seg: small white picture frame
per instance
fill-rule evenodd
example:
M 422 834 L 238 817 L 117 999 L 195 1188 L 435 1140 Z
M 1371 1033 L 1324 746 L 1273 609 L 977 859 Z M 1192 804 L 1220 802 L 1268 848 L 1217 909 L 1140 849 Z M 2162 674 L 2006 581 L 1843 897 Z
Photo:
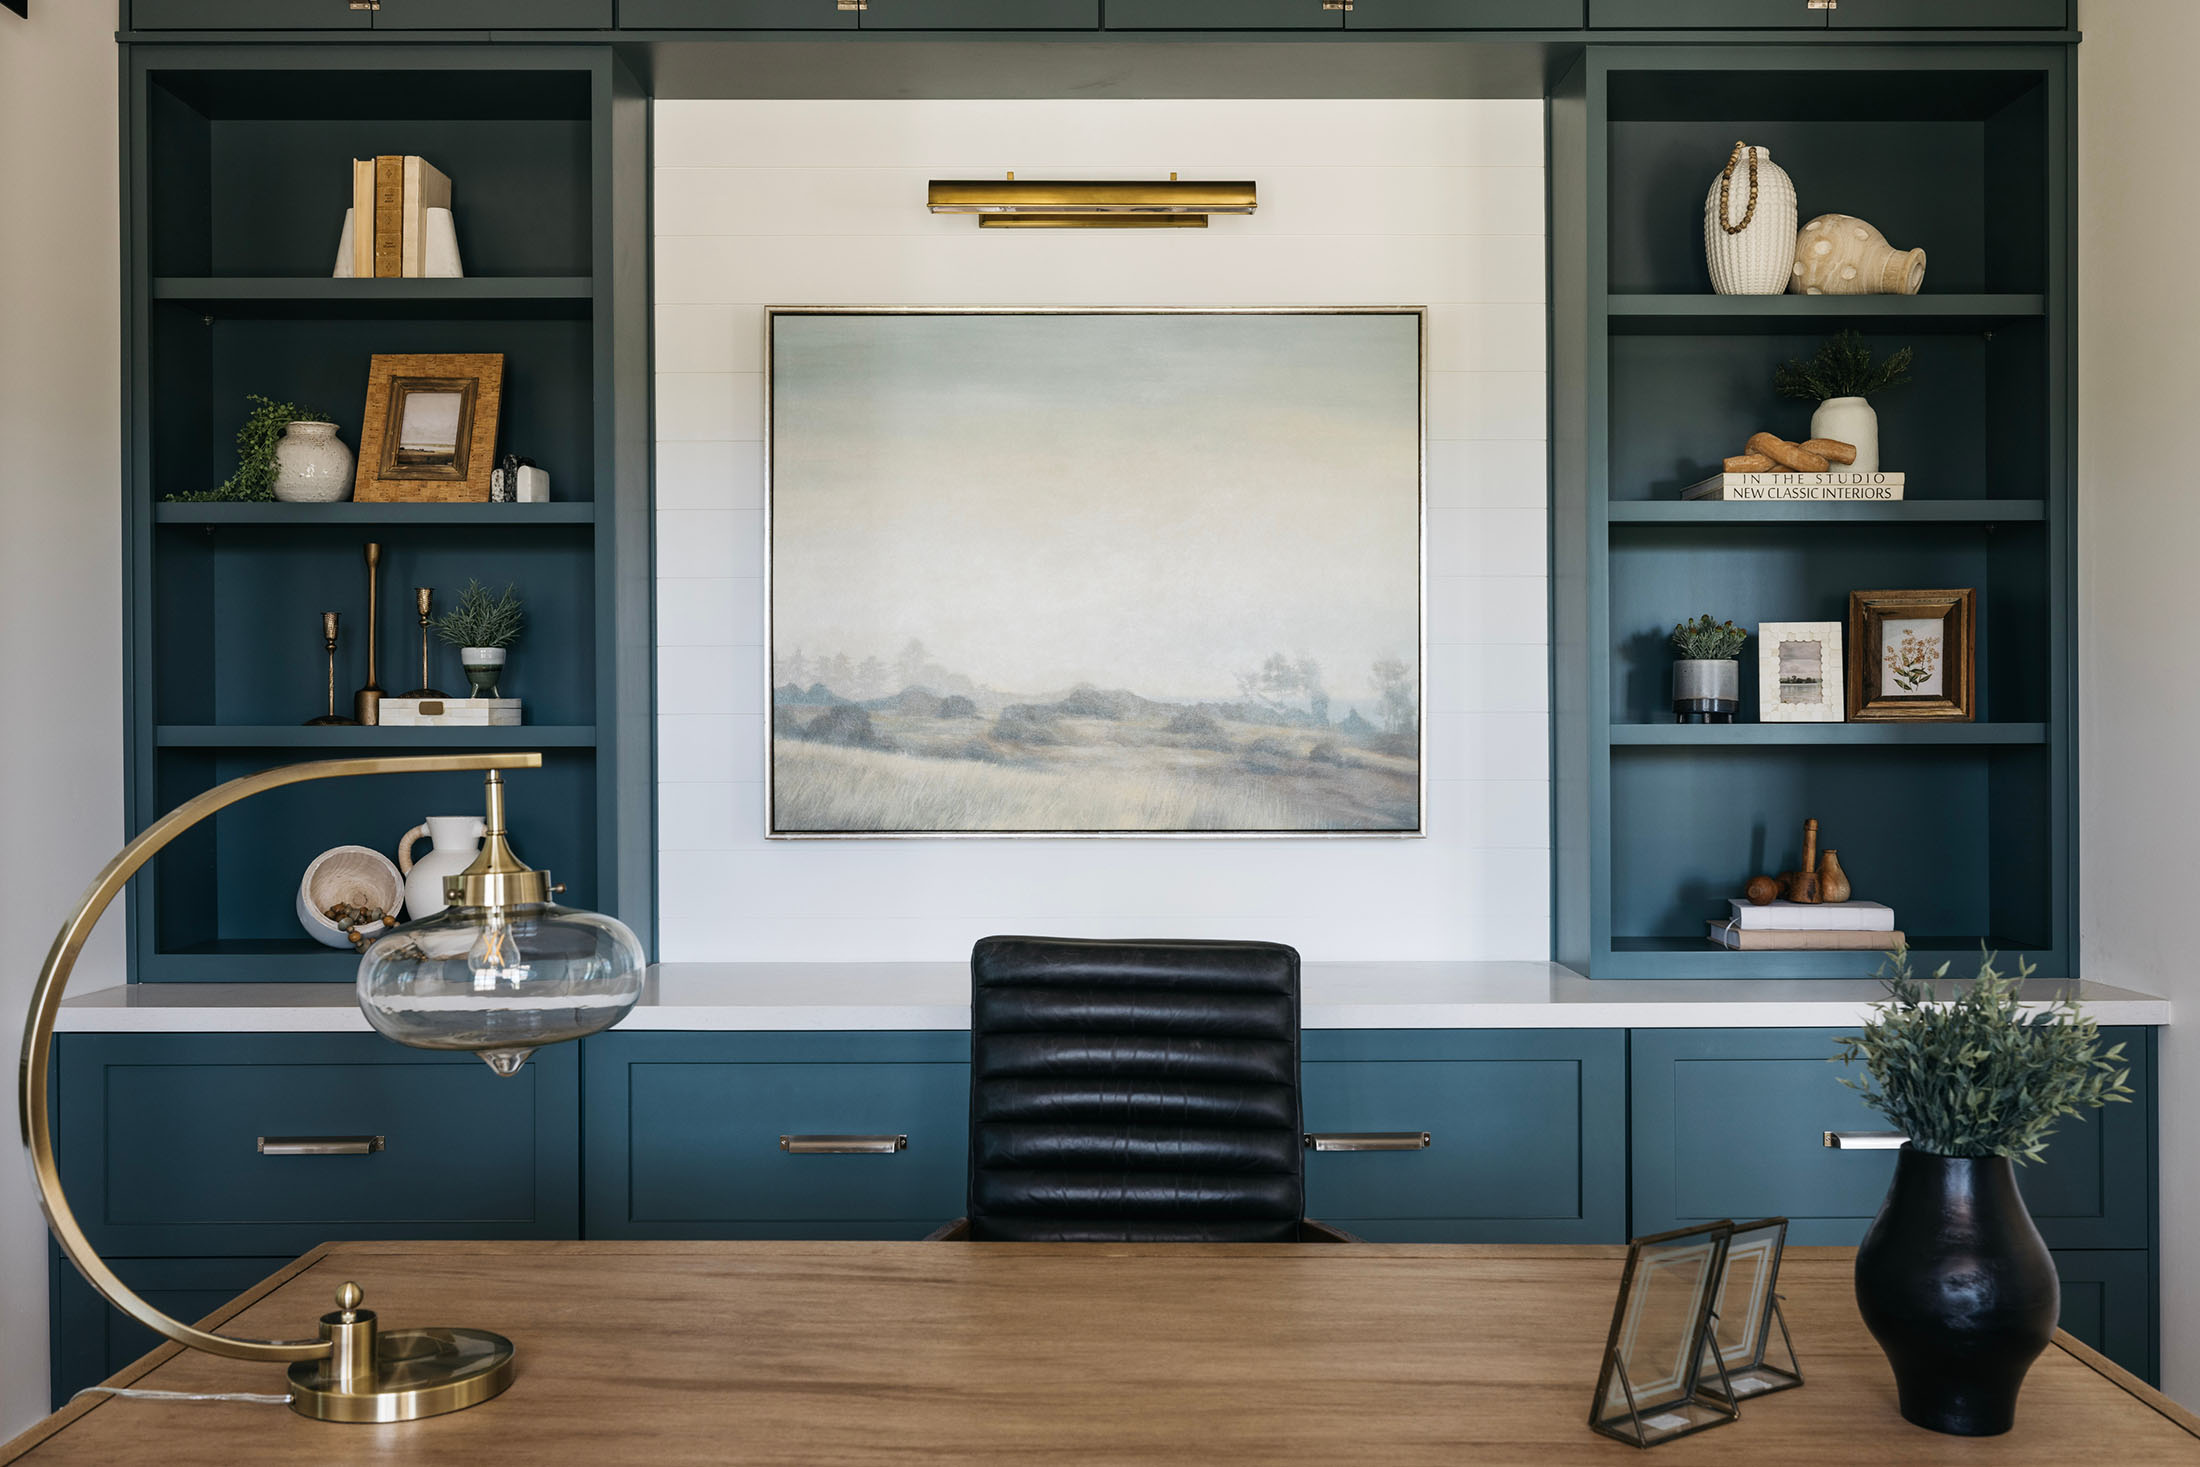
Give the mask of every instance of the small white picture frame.
M 1762 623 L 1758 626 L 1759 719 L 1768 723 L 1845 721 L 1845 680 L 1843 662 L 1843 624 L 1839 621 Z

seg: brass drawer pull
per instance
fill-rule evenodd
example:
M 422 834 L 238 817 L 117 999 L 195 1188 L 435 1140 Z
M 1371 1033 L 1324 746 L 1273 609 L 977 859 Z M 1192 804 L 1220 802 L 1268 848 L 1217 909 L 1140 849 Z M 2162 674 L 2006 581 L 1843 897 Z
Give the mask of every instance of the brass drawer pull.
M 1317 1152 L 1368 1152 L 1415 1151 L 1430 1148 L 1431 1134 L 1425 1131 L 1409 1132 L 1336 1133 L 1307 1133 L 1304 1137 L 1304 1147 Z
M 355 1135 L 351 1136 L 261 1136 L 257 1138 L 257 1149 L 260 1154 L 270 1156 L 363 1155 L 384 1151 L 387 1139 L 381 1135 Z
M 779 1139 L 780 1150 L 791 1155 L 892 1154 L 908 1150 L 908 1135 L 883 1134 L 879 1135 L 839 1134 L 783 1135 Z
M 1897 1150 L 1907 1143 L 1909 1137 L 1899 1132 L 1829 1131 L 1822 1132 L 1822 1145 L 1828 1149 L 1855 1150 Z

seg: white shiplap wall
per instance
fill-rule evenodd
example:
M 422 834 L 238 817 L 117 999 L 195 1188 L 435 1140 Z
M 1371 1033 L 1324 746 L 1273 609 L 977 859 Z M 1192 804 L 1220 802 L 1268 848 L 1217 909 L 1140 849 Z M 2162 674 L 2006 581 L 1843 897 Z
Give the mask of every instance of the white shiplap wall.
M 660 951 L 665 961 L 946 960 L 991 932 L 1259 938 L 1292 942 L 1310 959 L 1545 958 L 1549 949 L 1543 108 L 1539 102 L 1026 101 L 1022 102 L 666 102 L 657 104 L 655 197 Z M 1430 306 L 1429 637 L 1429 835 L 1426 839 L 769 842 L 764 839 L 761 308 L 767 304 L 1405 304 Z M 922 207 L 928 178 L 1018 175 L 1248 177 L 1260 184 L 1260 212 L 1198 232 L 993 232 Z

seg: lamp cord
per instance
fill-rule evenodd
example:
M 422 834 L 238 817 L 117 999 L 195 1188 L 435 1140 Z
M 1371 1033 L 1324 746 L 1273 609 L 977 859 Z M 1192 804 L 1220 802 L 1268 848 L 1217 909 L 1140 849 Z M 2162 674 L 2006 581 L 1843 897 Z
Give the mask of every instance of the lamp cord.
M 290 1395 L 243 1393 L 195 1393 L 115 1387 L 101 1385 L 83 1388 L 72 1395 L 71 1400 L 86 1394 L 103 1394 L 132 1399 L 288 1405 L 292 1399 Z

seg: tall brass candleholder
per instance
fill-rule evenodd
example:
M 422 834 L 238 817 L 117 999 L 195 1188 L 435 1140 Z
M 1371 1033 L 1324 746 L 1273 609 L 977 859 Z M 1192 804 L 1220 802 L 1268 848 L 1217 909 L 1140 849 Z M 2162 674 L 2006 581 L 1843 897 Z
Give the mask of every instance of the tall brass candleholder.
M 448 696 L 430 685 L 429 657 L 430 633 L 432 617 L 432 588 L 418 587 L 415 592 L 420 638 L 421 686 L 402 696 L 408 699 L 442 699 Z
M 357 724 L 371 726 L 378 724 L 379 706 L 383 694 L 378 685 L 377 670 L 378 590 L 379 566 L 382 546 L 376 542 L 368 542 L 365 547 L 365 557 L 368 573 L 367 644 L 367 682 L 354 696 L 354 717 Z
M 355 726 L 356 719 L 336 715 L 334 706 L 335 688 L 334 657 L 339 637 L 339 613 L 335 611 L 323 611 L 322 616 L 327 667 L 327 711 L 325 715 L 306 720 L 305 726 Z

